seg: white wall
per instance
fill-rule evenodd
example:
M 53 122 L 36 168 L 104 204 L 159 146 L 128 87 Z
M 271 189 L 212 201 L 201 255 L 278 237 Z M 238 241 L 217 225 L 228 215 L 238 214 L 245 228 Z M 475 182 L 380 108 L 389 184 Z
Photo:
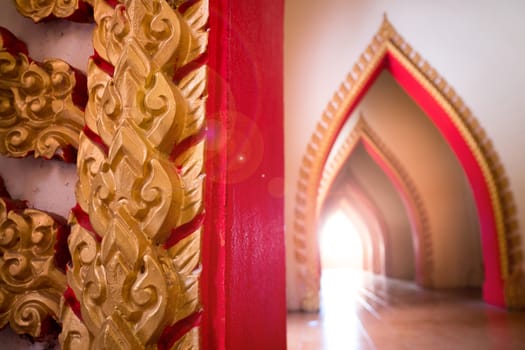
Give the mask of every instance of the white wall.
M 376 0 L 327 0 L 323 1 L 301 0 L 290 0 L 286 2 L 285 25 L 285 130 L 294 130 L 285 136 L 286 178 L 286 216 L 287 250 L 292 251 L 292 240 L 294 200 L 300 162 L 314 128 L 331 96 L 378 29 L 385 11 L 398 31 L 455 89 L 471 109 L 492 140 L 506 169 L 517 204 L 520 225 L 525 225 L 522 219 L 525 215 L 525 165 L 521 150 L 525 145 L 524 132 L 525 90 L 522 85 L 525 80 L 525 69 L 522 64 L 525 54 L 523 16 L 525 12 L 525 2 L 520 0 L 510 0 L 503 2 L 483 0 L 479 1 L 470 0 L 458 1 L 402 0 L 398 1 Z M 295 276 L 290 253 L 288 259 L 287 277 L 291 280 Z M 294 285 L 288 285 L 289 303 L 295 303 L 289 296 L 294 294 Z

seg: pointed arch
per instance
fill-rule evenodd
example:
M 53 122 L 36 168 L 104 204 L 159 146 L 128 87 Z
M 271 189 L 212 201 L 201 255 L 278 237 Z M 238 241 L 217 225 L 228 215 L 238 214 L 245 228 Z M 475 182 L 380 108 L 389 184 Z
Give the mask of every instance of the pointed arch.
M 319 284 L 315 277 L 319 268 L 315 244 L 315 232 L 319 191 L 323 172 L 328 156 L 338 134 L 356 106 L 382 70 L 388 70 L 397 82 L 428 116 L 452 149 L 465 172 L 474 196 L 481 232 L 482 251 L 485 270 L 485 281 L 483 287 L 483 296 L 485 301 L 492 304 L 514 308 L 520 307 L 521 285 L 519 287 L 521 254 L 519 240 L 518 222 L 513 198 L 503 166 L 488 137 L 471 112 L 454 90 L 397 32 L 385 16 L 380 29 L 332 98 L 316 127 L 302 160 L 297 189 L 294 224 L 295 257 L 298 268 L 298 277 L 303 286 L 301 298 L 302 308 L 308 310 L 317 309 Z
M 364 266 L 364 271 L 370 271 L 376 274 L 383 275 L 388 275 L 387 266 L 387 262 L 389 259 L 389 240 L 388 242 L 389 231 L 383 214 L 376 203 L 355 178 L 355 177 L 348 168 L 344 171 L 351 176 L 345 180 L 342 189 L 336 192 L 332 192 L 326 197 L 320 213 L 323 217 L 330 212 L 333 212 L 339 208 L 349 216 L 353 215 L 362 222 L 364 230 L 359 230 L 362 241 L 369 243 L 364 252 L 364 256 L 367 260 Z
M 361 115 L 358 121 L 333 158 L 327 165 L 322 174 L 317 203 L 318 213 L 325 200 L 327 194 L 333 186 L 335 179 L 352 154 L 358 144 L 362 144 L 366 152 L 385 173 L 397 191 L 405 207 L 410 222 L 414 245 L 414 255 L 416 259 L 416 280 L 420 285 L 429 287 L 433 286 L 432 273 L 433 269 L 431 229 L 423 199 L 415 184 L 402 164 L 391 149 L 385 144 L 369 125 Z

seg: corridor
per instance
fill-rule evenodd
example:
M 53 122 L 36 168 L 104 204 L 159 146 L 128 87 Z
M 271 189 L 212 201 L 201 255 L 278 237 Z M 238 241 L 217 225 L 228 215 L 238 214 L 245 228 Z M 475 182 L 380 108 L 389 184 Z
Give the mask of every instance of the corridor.
M 525 313 L 507 312 L 501 309 L 487 305 L 481 299 L 480 291 L 476 289 L 452 290 L 425 290 L 410 282 L 386 278 L 355 270 L 325 269 L 322 277 L 321 314 L 293 313 L 288 314 L 288 350 L 442 350 L 446 349 L 455 350 L 512 350 L 525 349 Z

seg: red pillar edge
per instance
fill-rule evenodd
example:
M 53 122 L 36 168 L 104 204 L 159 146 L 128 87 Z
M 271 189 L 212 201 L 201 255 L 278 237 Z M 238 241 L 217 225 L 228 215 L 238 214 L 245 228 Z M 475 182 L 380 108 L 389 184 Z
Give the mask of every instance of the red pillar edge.
M 221 38 L 226 37 L 226 29 L 219 15 L 222 11 L 217 0 L 210 9 L 209 28 L 210 26 L 208 49 L 208 98 L 206 107 L 207 131 L 205 169 L 206 176 L 205 187 L 205 215 L 201 248 L 203 270 L 202 270 L 200 283 L 203 314 L 200 330 L 201 348 L 221 350 L 225 349 L 225 245 L 224 241 L 225 229 L 225 213 L 226 199 L 225 186 L 226 152 L 218 152 L 220 141 L 224 136 L 211 137 L 211 132 L 216 129 L 211 128 L 210 120 L 214 120 L 221 125 L 227 122 L 223 112 L 227 107 L 225 90 L 220 88 L 220 81 L 217 72 L 226 72 L 226 63 L 227 59 L 226 50 L 222 50 Z
M 285 259 L 284 242 L 284 144 L 283 115 L 283 28 L 284 6 L 283 0 L 269 2 L 260 0 L 210 0 L 209 73 L 209 98 L 207 107 L 208 143 L 206 154 L 206 218 L 203 237 L 203 272 L 201 285 L 204 314 L 201 329 L 203 349 L 253 350 L 286 349 Z

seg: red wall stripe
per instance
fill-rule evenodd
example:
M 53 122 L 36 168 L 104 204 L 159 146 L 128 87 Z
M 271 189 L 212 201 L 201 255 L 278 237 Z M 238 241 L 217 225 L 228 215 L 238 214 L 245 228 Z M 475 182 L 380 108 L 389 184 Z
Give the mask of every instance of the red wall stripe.
M 466 174 L 472 188 L 477 208 L 481 231 L 482 250 L 484 263 L 485 281 L 483 287 L 484 300 L 492 304 L 500 306 L 505 306 L 504 296 L 503 281 L 501 274 L 500 256 L 496 222 L 488 187 L 485 181 L 481 168 L 465 140 L 447 113 L 432 96 L 406 68 L 389 52 L 386 57 L 386 67 L 403 88 L 426 113 L 454 151 Z

